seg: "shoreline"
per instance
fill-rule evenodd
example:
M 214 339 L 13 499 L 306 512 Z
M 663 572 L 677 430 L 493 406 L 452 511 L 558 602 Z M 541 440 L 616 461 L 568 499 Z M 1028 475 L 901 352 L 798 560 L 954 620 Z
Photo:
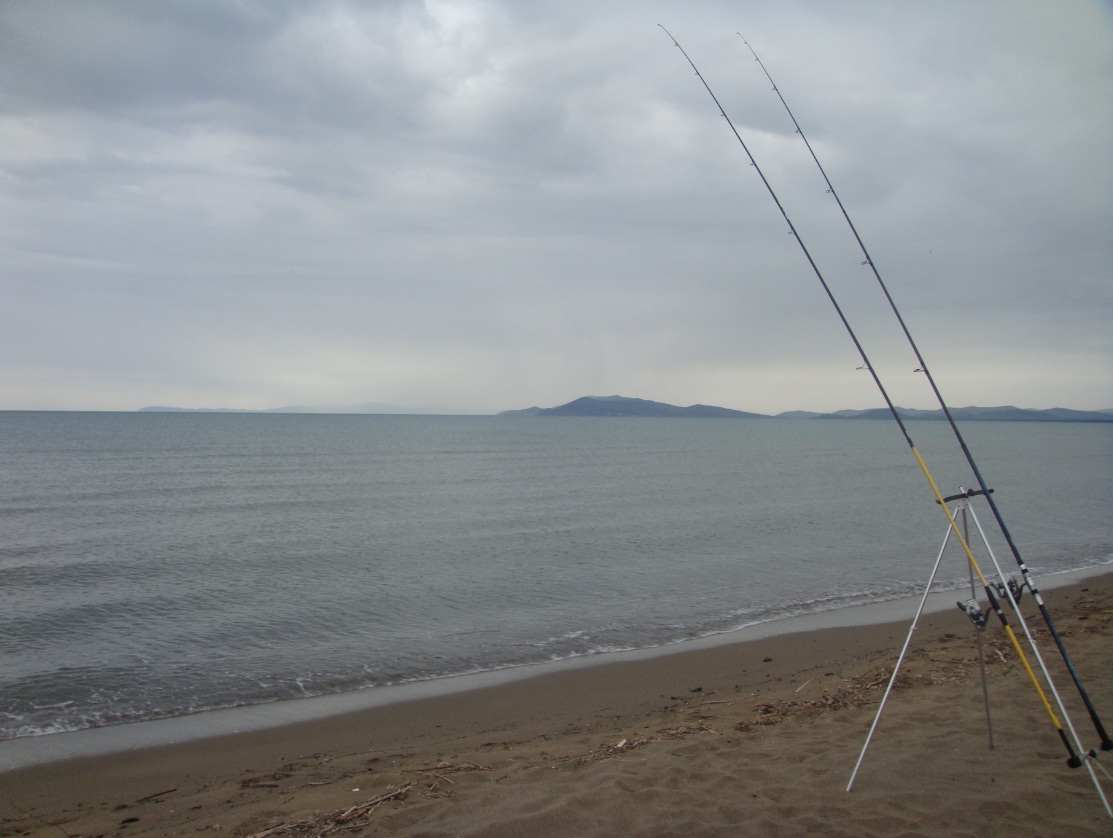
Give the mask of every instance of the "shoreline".
M 391 795 L 362 814 L 357 834 L 490 835 L 539 834 L 896 834 L 908 829 L 921 834 L 1108 834 L 1109 821 L 1084 771 L 1065 769 L 1061 751 L 997 627 L 986 630 L 996 749 L 985 748 L 986 722 L 970 621 L 954 605 L 954 592 L 943 592 L 922 619 L 897 686 L 852 795 L 843 790 L 914 612 L 907 599 L 881 603 L 889 619 L 857 625 L 823 626 L 836 611 L 795 618 L 807 627 L 745 638 L 714 636 L 701 649 L 682 643 L 661 654 L 616 653 L 530 675 L 259 729 L 26 766 L 5 772 L 0 835 L 187 834 L 209 829 L 245 837 Z M 1113 621 L 1113 572 L 1103 565 L 1069 580 L 1058 574 L 1037 580 L 1100 713 L 1113 714 L 1113 676 L 1108 674 Z M 1088 719 L 1071 705 L 1069 686 L 1046 656 L 1080 733 L 1090 745 Z
M 0 775 L 17 769 L 83 757 L 105 756 L 115 753 L 185 743 L 208 738 L 261 731 L 399 704 L 490 688 L 567 671 L 684 654 L 710 648 L 757 641 L 790 634 L 893 623 L 910 622 L 922 594 L 776 618 L 720 632 L 651 647 L 591 653 L 557 660 L 510 666 L 323 695 L 208 710 L 175 717 L 0 740 Z M 1113 572 L 1113 563 L 1048 574 L 1036 580 L 1042 592 Z M 956 597 L 965 597 L 961 589 L 930 592 L 924 607 L 924 616 L 954 608 Z

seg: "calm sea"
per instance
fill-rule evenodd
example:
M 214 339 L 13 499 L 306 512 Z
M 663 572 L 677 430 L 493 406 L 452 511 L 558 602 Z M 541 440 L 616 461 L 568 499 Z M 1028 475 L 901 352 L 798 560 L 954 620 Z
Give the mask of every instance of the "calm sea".
M 921 592 L 947 527 L 898 429 L 882 421 L 619 419 L 391 416 L 36 413 L 0 413 L 0 738 L 24 737 L 508 667 L 615 650 L 658 646 L 789 615 Z M 1038 575 L 1113 562 L 1113 424 L 967 423 L 962 429 L 1030 567 Z M 944 423 L 911 422 L 910 430 L 945 494 L 975 484 Z M 944 586 L 967 585 L 967 569 L 958 554 L 943 563 Z M 974 508 L 987 528 L 993 519 L 983 502 Z M 993 542 L 1007 570 L 1015 569 L 1010 554 Z

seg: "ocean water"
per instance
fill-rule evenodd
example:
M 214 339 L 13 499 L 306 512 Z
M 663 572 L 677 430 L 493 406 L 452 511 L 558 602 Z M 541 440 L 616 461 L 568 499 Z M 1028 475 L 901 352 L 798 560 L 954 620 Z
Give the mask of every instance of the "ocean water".
M 617 650 L 660 646 L 781 617 L 921 593 L 948 526 L 895 424 L 881 421 L 632 419 L 214 414 L 0 413 L 0 740 L 41 735 L 497 669 Z M 966 423 L 961 427 L 1027 562 L 1036 576 L 1113 562 L 1113 424 Z M 976 484 L 945 424 L 911 421 L 910 431 L 944 494 Z M 941 588 L 968 586 L 966 563 L 954 547 L 944 560 Z M 1016 568 L 999 535 L 989 539 L 1007 572 Z M 986 529 L 996 532 L 983 499 L 972 506 Z M 975 538 L 975 552 L 987 568 L 986 551 Z

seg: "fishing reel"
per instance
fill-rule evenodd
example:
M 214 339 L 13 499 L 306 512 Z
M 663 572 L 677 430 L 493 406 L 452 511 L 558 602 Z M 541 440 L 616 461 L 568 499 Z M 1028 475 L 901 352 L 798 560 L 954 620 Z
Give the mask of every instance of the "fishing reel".
M 1014 603 L 1019 604 L 1024 588 L 1024 583 L 1018 573 L 1012 573 L 1003 581 L 998 580 L 989 582 L 989 586 L 993 589 L 999 599 L 1011 600 Z
M 988 617 L 986 613 L 979 605 L 976 599 L 971 598 L 965 602 L 957 602 L 956 604 L 959 609 L 965 612 L 977 629 L 982 629 L 985 627 Z

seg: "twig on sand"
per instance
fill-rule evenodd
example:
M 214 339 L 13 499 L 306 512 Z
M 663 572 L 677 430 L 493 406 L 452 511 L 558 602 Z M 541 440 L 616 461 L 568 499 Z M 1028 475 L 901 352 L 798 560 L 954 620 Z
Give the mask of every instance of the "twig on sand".
M 756 704 L 757 717 L 751 721 L 742 721 L 735 725 L 735 730 L 749 732 L 756 726 L 766 726 L 778 724 L 790 716 L 805 713 L 819 713 L 824 711 L 854 708 L 870 700 L 870 694 L 885 685 L 889 677 L 884 670 L 875 670 L 853 677 L 848 684 L 831 693 L 824 692 L 819 698 L 812 700 L 786 699 Z M 898 687 L 907 686 L 910 682 L 907 676 L 901 676 L 896 683 Z
M 576 765 L 580 765 L 619 756 L 629 751 L 641 748 L 655 741 L 680 739 L 696 733 L 719 733 L 706 725 L 701 723 L 694 725 L 684 725 L 660 729 L 657 736 L 648 736 L 635 739 L 624 738 L 616 743 L 582 755 L 567 758 L 562 761 L 573 761 Z
M 464 763 L 454 764 L 440 763 L 432 767 L 417 769 L 405 769 L 406 773 L 416 773 L 442 777 L 444 779 L 449 779 L 442 776 L 447 774 L 476 771 L 488 771 L 492 769 L 473 762 L 466 762 Z
M 488 771 L 492 769 L 470 762 L 466 763 L 454 764 L 441 763 L 431 768 L 415 769 L 406 769 L 404 773 L 414 773 L 433 778 L 433 782 L 429 786 L 430 791 L 438 792 L 440 782 L 445 781 L 454 786 L 455 782 L 447 774 L 477 771 Z
M 613 757 L 634 749 L 642 747 L 652 741 L 652 736 L 633 740 L 624 738 L 617 743 L 606 746 L 599 750 L 587 754 L 572 758 L 577 765 Z
M 672 740 L 684 738 L 690 735 L 698 733 L 714 733 L 718 735 L 719 732 L 703 723 L 692 725 L 684 725 L 665 728 L 658 731 L 661 739 L 667 739 Z
M 177 791 L 177 787 L 168 789 L 137 799 L 137 803 L 149 801 L 173 792 Z
M 271 836 L 302 836 L 307 835 L 322 836 L 361 824 L 356 821 L 365 821 L 383 804 L 392 800 L 404 800 L 413 784 L 407 784 L 349 808 L 335 811 L 312 819 L 285 822 L 248 836 L 247 838 L 271 838 Z

